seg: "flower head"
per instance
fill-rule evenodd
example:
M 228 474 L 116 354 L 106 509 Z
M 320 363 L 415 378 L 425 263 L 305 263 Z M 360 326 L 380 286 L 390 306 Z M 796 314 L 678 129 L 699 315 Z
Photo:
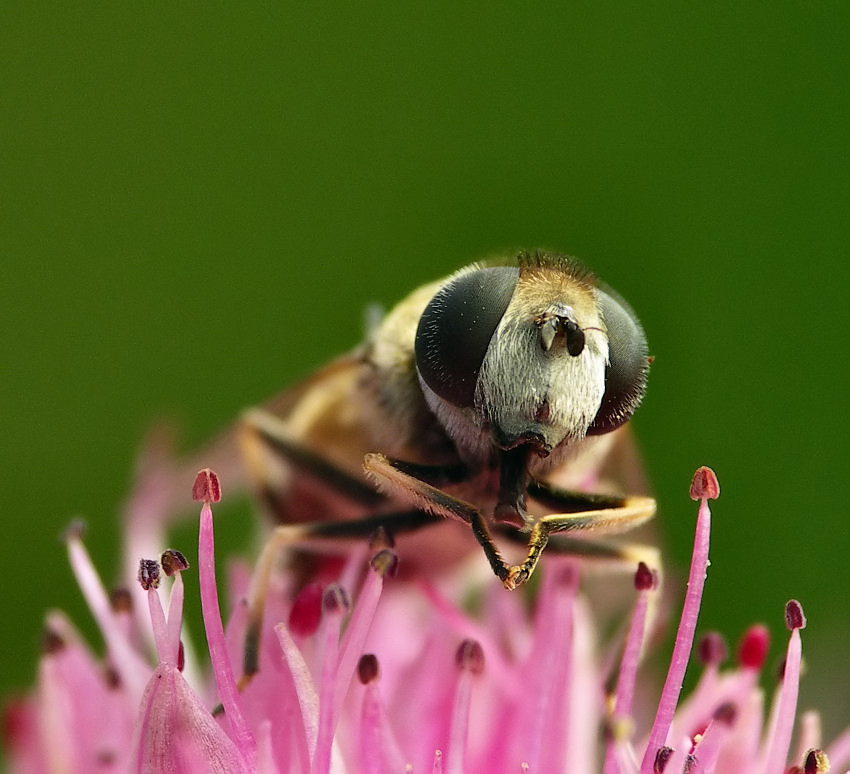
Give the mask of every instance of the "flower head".
M 233 609 L 226 627 L 222 623 L 216 582 L 212 504 L 221 497 L 216 475 L 204 470 L 196 483 L 195 496 L 201 503 L 198 571 L 210 666 L 205 670 L 183 641 L 183 572 L 192 571 L 182 553 L 168 549 L 156 559 L 141 558 L 136 591 L 106 594 L 76 528 L 66 535 L 70 563 L 106 642 L 106 657 L 98 661 L 61 614 L 49 614 L 36 690 L 7 709 L 6 738 L 12 772 L 351 772 L 606 772 L 704 772 L 784 774 L 790 764 L 796 772 L 843 771 L 850 763 L 850 731 L 823 750 L 815 714 L 803 714 L 792 752 L 804 617 L 800 603 L 789 601 L 784 615 L 790 632 L 783 675 L 767 716 L 758 678 L 770 645 L 765 627 L 754 626 L 740 642 L 734 667 L 722 668 L 728 650 L 719 634 L 704 635 L 696 650 L 703 672 L 692 694 L 681 700 L 683 677 L 691 655 L 707 568 L 711 513 L 707 501 L 720 493 L 714 473 L 703 467 L 695 476 L 691 494 L 700 501 L 692 565 L 671 661 L 663 689 L 638 688 L 642 652 L 658 594 L 658 570 L 641 562 L 634 574 L 634 602 L 625 640 L 601 641 L 579 584 L 582 567 L 574 559 L 548 555 L 533 602 L 494 583 L 485 588 L 472 614 L 462 602 L 469 588 L 443 587 L 425 578 L 412 583 L 392 580 L 397 557 L 383 542 L 367 562 L 361 549 L 352 552 L 336 583 L 296 586 L 284 572 L 274 575 L 259 636 L 251 640 L 248 571 L 233 571 Z M 251 680 L 240 679 L 246 639 L 255 650 L 260 672 Z M 155 527 L 140 543 L 149 544 Z

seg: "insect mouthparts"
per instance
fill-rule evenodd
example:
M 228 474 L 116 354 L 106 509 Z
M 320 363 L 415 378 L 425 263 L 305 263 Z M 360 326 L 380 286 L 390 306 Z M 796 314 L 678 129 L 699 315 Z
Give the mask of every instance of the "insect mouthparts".
M 531 451 L 542 457 L 548 456 L 552 449 L 552 445 L 546 441 L 545 434 L 541 430 L 530 429 L 515 433 L 510 433 L 505 431 L 497 425 L 493 425 L 493 437 L 496 444 L 501 450 L 506 452 L 521 448 Z M 548 416 L 548 404 L 543 404 L 547 407 L 546 412 Z

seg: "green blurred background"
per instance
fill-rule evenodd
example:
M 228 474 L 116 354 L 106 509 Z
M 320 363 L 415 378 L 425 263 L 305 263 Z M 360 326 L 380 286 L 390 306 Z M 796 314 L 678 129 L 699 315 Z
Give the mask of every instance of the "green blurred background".
M 178 417 L 187 448 L 360 338 L 364 308 L 375 300 L 389 305 L 413 287 L 497 249 L 550 246 L 579 256 L 631 301 L 645 324 L 655 358 L 648 397 L 634 421 L 656 492 L 671 566 L 686 567 L 696 510 L 686 496 L 692 471 L 701 463 L 715 467 L 724 490 L 715 510 L 712 562 L 700 625 L 736 638 L 752 621 L 767 621 L 777 636 L 772 663 L 780 659 L 784 601 L 799 597 L 809 615 L 802 705 L 830 705 L 825 727 L 834 733 L 850 716 L 848 517 L 844 492 L 847 465 L 848 281 L 850 5 L 846 3 L 539 3 L 531 10 L 500 4 L 414 6 L 384 2 L 348 7 L 258 4 L 99 4 L 47 9 L 28 4 L 0 7 L 0 439 L 3 527 L 2 694 L 31 683 L 44 609 L 59 605 L 92 631 L 57 537 L 72 515 L 88 518 L 90 547 L 107 579 L 117 566 L 118 508 L 130 484 L 134 454 L 146 430 L 161 417 Z M 222 539 L 244 545 L 248 519 L 235 516 Z

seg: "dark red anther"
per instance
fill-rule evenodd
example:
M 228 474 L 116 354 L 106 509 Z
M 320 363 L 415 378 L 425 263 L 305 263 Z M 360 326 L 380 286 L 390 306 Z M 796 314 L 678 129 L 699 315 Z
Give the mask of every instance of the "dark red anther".
M 804 774 L 820 774 L 830 771 L 830 763 L 827 755 L 823 750 L 817 749 L 812 749 L 807 753 L 803 769 Z
M 375 654 L 364 654 L 360 659 L 358 663 L 358 677 L 361 684 L 366 685 L 378 679 L 379 675 L 379 663 Z
M 168 549 L 161 554 L 160 562 L 162 569 L 169 578 L 175 573 L 184 571 L 189 568 L 189 562 L 183 554 L 175 549 Z
M 114 667 L 107 665 L 104 669 L 104 680 L 107 686 L 111 690 L 118 690 L 122 685 L 120 675 Z
M 719 705 L 714 711 L 711 717 L 716 721 L 730 727 L 734 724 L 738 714 L 738 710 L 736 704 L 730 700 Z
M 141 559 L 139 563 L 138 579 L 140 584 L 144 590 L 148 590 L 158 588 L 160 581 L 160 564 L 155 560 Z
M 477 641 L 470 639 L 465 639 L 459 646 L 456 652 L 456 664 L 459 669 L 467 671 L 477 675 L 484 671 L 485 660 L 483 650 Z
M 650 569 L 648 565 L 641 561 L 639 564 L 634 577 L 634 584 L 637 591 L 648 591 L 657 588 L 658 582 L 658 576 L 657 571 Z
M 806 624 L 806 619 L 801 604 L 796 600 L 791 599 L 787 602 L 785 608 L 785 622 L 788 629 L 793 631 L 805 628 Z
M 709 632 L 700 639 L 697 648 L 697 656 L 700 663 L 706 666 L 711 665 L 718 666 L 724 662 L 728 655 L 728 650 L 726 642 L 722 635 L 716 632 Z
M 674 751 L 670 746 L 662 746 L 657 751 L 653 767 L 653 774 L 663 774 L 666 768 L 668 762 L 672 756 Z
M 221 494 L 220 483 L 217 474 L 209 468 L 205 468 L 198 472 L 192 488 L 192 493 L 193 501 L 205 503 L 218 503 L 221 498 Z
M 692 500 L 713 499 L 718 499 L 720 492 L 720 488 L 716 475 L 712 469 L 706 466 L 702 466 L 694 474 L 690 488 L 690 496 Z

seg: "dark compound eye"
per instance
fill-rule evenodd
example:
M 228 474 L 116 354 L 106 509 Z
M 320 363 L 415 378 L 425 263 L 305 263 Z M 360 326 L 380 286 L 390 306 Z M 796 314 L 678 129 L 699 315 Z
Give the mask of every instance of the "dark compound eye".
M 441 398 L 458 407 L 472 406 L 478 375 L 491 340 L 511 300 L 519 275 L 518 267 L 498 266 L 476 269 L 460 276 L 445 285 L 428 304 L 419 321 L 415 342 L 415 354 L 417 367 L 423 382 Z
M 588 435 L 604 434 L 618 428 L 628 420 L 639 404 L 644 394 L 649 366 L 648 349 L 645 334 L 633 311 L 611 288 L 597 289 L 602 316 L 608 330 L 609 346 L 609 364 L 606 369 L 605 390 L 599 411 L 588 431 Z

